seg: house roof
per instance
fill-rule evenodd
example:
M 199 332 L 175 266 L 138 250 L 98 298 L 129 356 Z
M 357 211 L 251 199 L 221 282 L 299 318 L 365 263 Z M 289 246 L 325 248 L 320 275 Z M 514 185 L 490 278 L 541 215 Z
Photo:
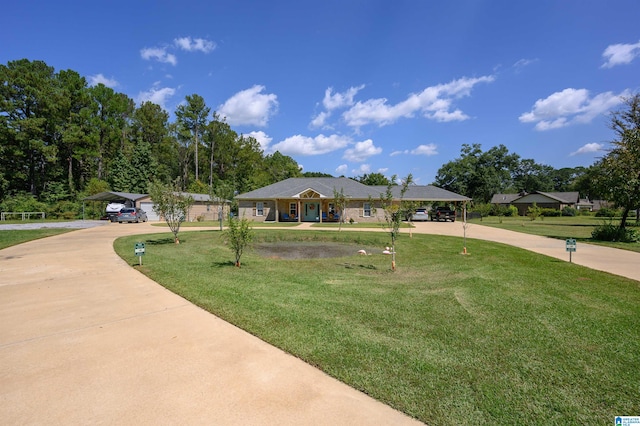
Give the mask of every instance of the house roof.
M 521 199 L 534 194 L 539 194 L 564 204 L 575 204 L 579 202 L 579 192 L 547 192 L 535 191 L 528 194 L 493 194 L 491 201 L 492 204 L 502 204 L 517 203 Z
M 84 198 L 85 201 L 109 201 L 128 200 L 135 201 L 139 199 L 144 198 L 148 196 L 148 194 L 139 194 L 120 192 L 103 192 Z
M 377 199 L 386 192 L 387 186 L 369 186 L 348 178 L 310 177 L 312 178 L 290 178 L 244 194 L 240 194 L 236 198 L 242 200 L 279 199 L 287 199 L 298 198 L 307 191 L 314 191 L 322 198 L 334 198 L 334 190 L 343 190 L 345 197 L 353 199 L 366 199 L 370 198 Z M 470 198 L 430 185 L 421 186 L 413 185 L 408 188 L 404 200 L 451 201 L 468 201 Z M 392 186 L 393 197 L 399 198 L 401 189 L 399 186 Z
M 494 194 L 490 202 L 492 204 L 508 204 L 521 197 L 523 195 L 515 193 L 517 194 Z
M 538 194 L 546 197 L 563 204 L 574 204 L 578 203 L 579 199 L 579 192 L 547 192 L 535 191 L 530 194 L 521 197 L 511 202 L 518 203 L 522 199 L 526 197 L 534 194 Z

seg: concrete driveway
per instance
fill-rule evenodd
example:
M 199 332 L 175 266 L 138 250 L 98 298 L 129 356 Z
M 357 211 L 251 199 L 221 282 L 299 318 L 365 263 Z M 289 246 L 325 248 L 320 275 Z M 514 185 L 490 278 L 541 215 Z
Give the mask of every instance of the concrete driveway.
M 0 250 L 0 423 L 4 425 L 46 424 L 51 425 L 109 424 L 128 425 L 409 425 L 420 423 L 347 386 L 305 363 L 204 311 L 163 288 L 133 269 L 115 254 L 112 247 L 113 240 L 121 235 L 167 231 L 147 224 L 114 224 L 80 230 Z
M 147 224 L 110 224 L 76 231 L 0 250 L 0 420 L 5 425 L 47 424 L 101 424 L 170 425 L 175 424 L 274 425 L 410 425 L 418 422 L 329 377 L 320 371 L 198 308 L 148 279 L 118 257 L 112 247 L 114 239 L 123 235 L 167 231 Z M 580 244 L 573 258 L 575 263 L 640 280 L 640 254 Z M 562 241 L 469 224 L 466 237 L 501 242 L 567 260 Z M 427 223 L 417 223 L 413 232 L 463 236 L 463 223 Z

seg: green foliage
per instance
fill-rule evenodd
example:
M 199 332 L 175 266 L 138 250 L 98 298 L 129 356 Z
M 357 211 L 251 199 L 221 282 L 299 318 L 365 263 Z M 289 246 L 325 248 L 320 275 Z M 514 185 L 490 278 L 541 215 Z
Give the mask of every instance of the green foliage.
M 562 211 L 558 210 L 559 209 L 547 208 L 541 208 L 540 211 L 540 216 L 543 217 L 558 217 L 562 216 Z
M 561 214 L 563 216 L 567 216 L 572 217 L 577 215 L 578 214 L 578 210 L 574 208 L 569 206 L 566 206 L 562 209 Z
M 79 202 L 69 201 L 58 201 L 48 207 L 47 212 L 47 217 L 49 218 L 71 220 L 80 219 L 82 212 L 82 207 Z
M 536 220 L 536 219 L 542 215 L 542 208 L 538 207 L 536 203 L 532 203 L 534 205 L 527 207 L 527 215 L 530 219 L 532 221 Z
M 631 243 L 639 241 L 639 237 L 638 232 L 634 229 L 626 228 L 628 227 L 622 228 L 615 224 L 610 221 L 597 226 L 592 233 L 592 238 L 595 240 L 616 242 Z
M 177 183 L 170 185 L 165 185 L 155 182 L 150 184 L 149 189 L 149 193 L 154 203 L 154 211 L 160 216 L 164 218 L 174 236 L 174 241 L 177 245 L 180 243 L 178 235 L 181 225 L 187 216 L 188 212 L 194 201 L 192 197 L 184 194 L 180 192 Z
M 240 219 L 236 218 L 233 218 L 229 220 L 227 231 L 225 231 L 225 243 L 230 246 L 235 255 L 235 266 L 240 267 L 240 260 L 243 253 L 252 241 L 254 236 L 251 226 L 251 221 L 245 218 Z
M 619 209 L 604 207 L 597 211 L 595 214 L 596 217 L 621 217 L 623 212 Z
M 356 180 L 363 184 L 373 186 L 382 186 L 395 185 L 394 179 L 389 179 L 382 174 L 383 173 L 371 173 L 356 177 L 355 180 Z
M 94 195 L 103 192 L 109 191 L 110 188 L 108 182 L 95 178 L 91 178 L 87 184 L 86 189 L 86 193 L 89 195 Z
M 469 211 L 474 212 L 479 214 L 481 219 L 488 216 L 492 211 L 494 209 L 494 205 L 493 205 L 489 203 L 475 203 Z
M 6 199 L 0 203 L 0 210 L 4 212 L 47 212 L 47 207 L 46 203 L 37 201 L 35 197 L 28 193 L 22 192 Z
M 612 113 L 610 125 L 617 138 L 611 142 L 612 147 L 608 152 L 596 165 L 600 172 L 594 176 L 596 185 L 609 201 L 613 202 L 623 210 L 620 228 L 625 228 L 628 213 L 640 206 L 640 92 L 624 100 L 625 105 L 623 109 Z

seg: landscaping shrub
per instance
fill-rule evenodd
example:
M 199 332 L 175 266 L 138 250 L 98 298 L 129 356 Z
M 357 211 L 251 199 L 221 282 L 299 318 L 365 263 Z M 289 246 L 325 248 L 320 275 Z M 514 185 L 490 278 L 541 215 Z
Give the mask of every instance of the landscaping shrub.
M 636 242 L 640 239 L 638 233 L 635 229 L 621 228 L 617 225 L 614 225 L 611 221 L 597 226 L 592 233 L 592 239 L 602 241 L 620 242 L 629 243 Z
M 577 216 L 578 210 L 569 206 L 565 206 L 562 210 L 561 212 L 562 216 L 571 217 Z
M 615 209 L 606 207 L 601 209 L 594 215 L 597 217 L 621 217 L 621 212 L 619 209 Z
M 563 214 L 560 210 L 549 208 L 542 208 L 540 212 L 540 216 L 545 217 L 559 217 Z

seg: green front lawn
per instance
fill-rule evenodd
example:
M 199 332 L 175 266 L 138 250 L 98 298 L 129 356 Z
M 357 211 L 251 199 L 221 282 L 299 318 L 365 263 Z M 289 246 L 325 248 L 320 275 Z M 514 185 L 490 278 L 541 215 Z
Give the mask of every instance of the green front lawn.
M 401 235 L 397 250 L 398 272 L 390 272 L 390 257 L 380 254 L 389 238 L 378 232 L 355 232 L 255 230 L 257 241 L 297 243 L 304 238 L 306 244 L 329 243 L 352 244 L 354 255 L 337 258 L 288 260 L 278 258 L 278 249 L 268 259 L 250 251 L 242 259 L 243 268 L 233 268 L 233 253 L 224 245 L 219 231 L 195 231 L 182 233 L 180 246 L 170 243 L 170 234 L 125 237 L 115 242 L 116 251 L 133 266 L 139 262 L 132 252 L 135 241 L 147 242 L 143 267 L 136 267 L 162 285 L 224 319 L 319 368 L 342 381 L 430 425 L 449 424 L 611 424 L 616 415 L 640 413 L 638 393 L 640 341 L 640 283 L 515 248 L 478 240 L 467 240 L 470 256 L 461 255 L 461 238 L 426 235 Z M 359 247 L 374 253 L 368 257 L 354 254 Z

